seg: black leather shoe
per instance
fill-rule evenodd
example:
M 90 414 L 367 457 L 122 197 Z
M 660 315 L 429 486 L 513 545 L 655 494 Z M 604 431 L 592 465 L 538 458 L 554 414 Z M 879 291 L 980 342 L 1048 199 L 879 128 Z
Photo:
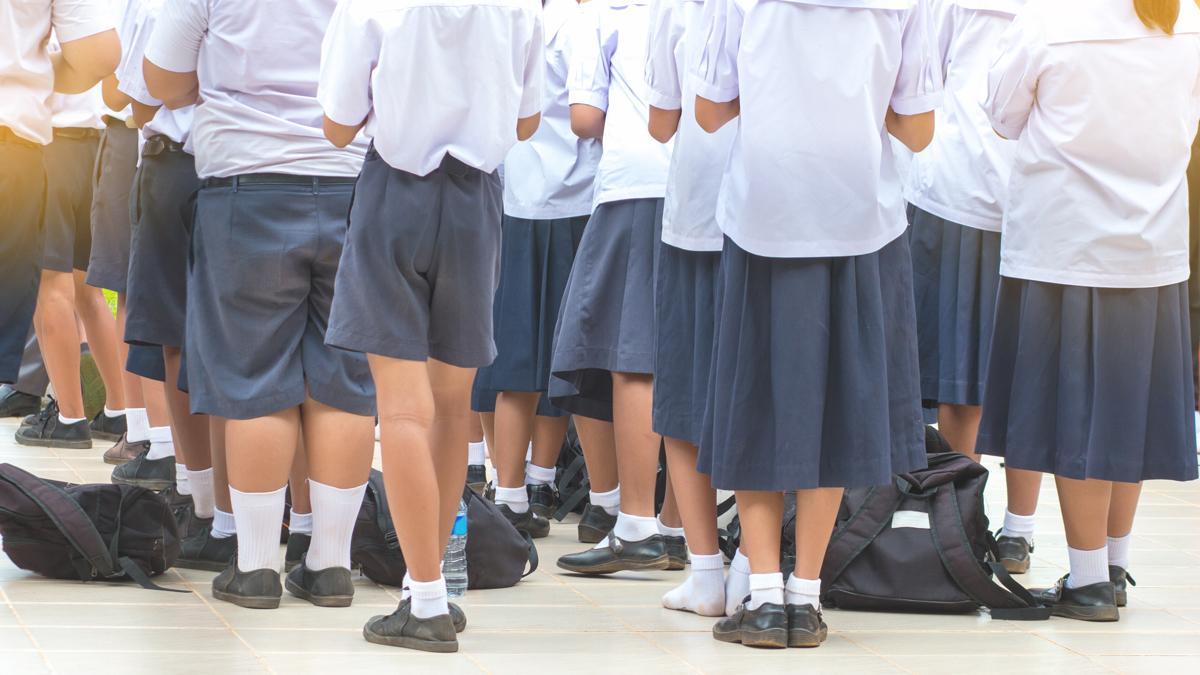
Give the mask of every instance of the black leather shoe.
M 139 455 L 148 452 L 150 448 L 150 441 L 143 441 L 130 443 L 125 435 L 122 435 L 111 448 L 108 449 L 103 455 L 103 461 L 108 464 L 113 465 L 121 465 L 133 460 Z
M 685 537 L 673 536 L 664 536 L 669 560 L 668 570 L 676 571 L 685 569 L 688 562 L 688 552 Z
M 668 568 L 669 560 L 664 539 L 661 535 L 655 534 L 641 541 L 629 542 L 610 534 L 607 547 L 589 549 L 583 552 L 565 555 L 558 559 L 557 564 L 562 569 L 581 574 L 596 575 L 607 574 L 622 571 L 649 570 L 663 570 Z
M 88 422 L 84 420 L 71 424 L 63 424 L 60 419 L 59 410 L 56 402 L 52 400 L 45 410 L 35 416 L 31 423 L 20 427 L 15 435 L 15 441 L 21 445 L 37 447 L 52 447 L 68 449 L 92 449 L 92 438 Z
M 191 528 L 198 530 L 181 541 L 179 557 L 174 565 L 179 568 L 219 572 L 226 569 L 230 561 L 237 553 L 237 536 L 218 538 L 212 536 L 212 519 L 193 518 Z
M 289 572 L 286 579 L 285 586 L 289 593 L 318 607 L 349 607 L 353 600 L 354 588 L 350 570 L 342 567 L 333 567 L 313 572 L 302 563 Z
M 545 538 L 549 533 L 550 523 L 546 518 L 534 512 L 532 508 L 524 513 L 516 513 L 506 504 L 499 504 L 498 508 L 501 514 L 518 530 L 527 533 L 533 539 Z
M 279 573 L 273 569 L 261 569 L 245 572 L 239 571 L 235 559 L 230 561 L 222 572 L 212 582 L 212 597 L 246 608 L 255 609 L 274 609 L 279 606 L 282 593 L 282 587 Z
M 302 563 L 304 557 L 311 545 L 311 535 L 306 533 L 291 532 L 288 537 L 285 555 L 285 571 L 290 572 L 296 567 Z
M 789 604 L 785 606 L 788 620 L 788 647 L 799 648 L 811 648 L 820 646 L 827 639 L 828 629 L 822 618 L 821 612 L 810 604 L 800 605 Z
M 527 485 L 531 510 L 540 516 L 546 519 L 551 518 L 558 508 L 558 496 L 554 487 L 549 484 Z
M 450 653 L 458 651 L 457 636 L 451 615 L 447 614 L 421 619 L 411 615 L 411 601 L 406 600 L 401 602 L 397 610 L 388 616 L 375 616 L 368 621 L 363 630 L 364 639 L 372 643 L 438 653 Z
M 37 415 L 41 409 L 41 398 L 33 395 L 17 391 L 10 385 L 0 385 L 0 418 L 23 418 L 29 415 Z
M 1085 621 L 1102 622 L 1118 621 L 1119 617 L 1114 585 L 1111 581 L 1092 584 L 1076 588 L 1067 588 L 1066 583 L 1068 576 L 1064 576 L 1053 588 L 1031 590 L 1030 592 L 1042 603 L 1051 607 L 1051 615 Z
M 997 536 L 997 542 L 999 562 L 1010 574 L 1022 574 L 1027 572 L 1031 562 L 1030 555 L 1033 550 L 1032 544 L 1022 537 Z
M 485 465 L 468 465 L 467 478 L 466 477 L 467 486 L 478 495 L 484 496 L 484 491 L 487 481 Z
M 1127 604 L 1128 592 L 1128 586 L 1137 586 L 1136 581 L 1128 574 L 1127 570 L 1117 566 L 1111 565 L 1109 567 L 1110 580 L 1114 587 L 1116 603 L 1117 607 L 1125 607 Z
M 125 434 L 127 430 L 127 423 L 125 415 L 109 417 L 102 408 L 96 415 L 90 423 L 90 427 L 93 438 L 110 441 L 116 441 L 122 438 Z
M 170 456 L 153 460 L 148 459 L 148 451 L 139 455 L 132 460 L 114 468 L 111 478 L 111 483 L 131 485 L 157 491 L 165 490 L 175 484 L 175 456 Z
M 783 604 L 766 603 L 754 610 L 746 609 L 745 604 L 741 605 L 733 616 L 719 620 L 713 627 L 713 637 L 721 642 L 739 643 L 747 646 L 765 648 L 786 648 L 789 644 L 789 631 L 788 614 Z
M 578 538 L 581 543 L 595 544 L 603 540 L 615 525 L 617 516 L 608 514 L 602 507 L 588 504 L 584 509 L 578 524 Z

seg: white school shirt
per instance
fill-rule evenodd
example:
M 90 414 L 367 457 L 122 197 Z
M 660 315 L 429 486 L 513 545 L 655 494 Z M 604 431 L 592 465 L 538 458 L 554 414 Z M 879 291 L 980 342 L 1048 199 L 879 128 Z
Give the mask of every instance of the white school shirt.
M 52 124 L 49 104 L 53 89 L 54 76 L 48 48 L 52 27 L 60 40 L 69 42 L 115 28 L 109 0 L 3 0 L 0 4 L 0 126 L 7 127 L 24 139 L 44 145 L 52 141 Z
M 159 107 L 153 118 L 141 128 L 141 139 L 150 138 L 157 135 L 163 135 L 175 142 L 186 144 L 190 136 L 195 106 L 187 106 L 173 110 L 163 106 L 161 101 L 150 94 L 145 82 L 143 70 L 144 55 L 165 0 L 130 0 L 128 12 L 133 18 L 122 27 L 127 33 L 122 35 L 123 53 L 121 63 L 117 71 L 118 89 L 142 105 Z
M 113 15 L 116 19 L 116 26 L 122 49 L 122 60 L 129 47 L 124 36 L 127 34 L 128 28 L 134 17 L 134 12 L 129 11 L 133 0 L 112 0 Z M 132 107 L 128 105 L 119 111 L 113 111 L 104 105 L 103 114 L 126 122 L 132 117 Z
M 52 94 L 50 99 L 51 121 L 53 128 L 80 128 L 103 129 L 105 125 L 102 115 L 106 109 L 103 103 L 102 94 L 99 83 L 87 91 L 79 94 Z
M 541 113 L 544 63 L 541 6 L 536 0 L 410 0 L 403 2 L 374 0 L 341 0 L 323 44 L 319 99 L 327 118 L 350 127 L 366 120 L 365 135 L 372 137 L 378 154 L 392 167 L 423 177 L 439 167 L 446 154 L 485 172 L 494 172 L 516 141 L 517 120 Z
M 170 0 L 162 6 L 145 57 L 160 68 L 179 73 L 197 71 L 200 89 L 187 149 L 195 155 L 198 175 L 203 178 L 259 173 L 346 177 L 358 175 L 367 144 L 361 138 L 341 150 L 324 139 L 321 106 L 316 100 L 321 41 L 338 0 Z
M 1189 277 L 1188 237 L 1189 221 L 1186 171 L 1200 116 L 1200 11 L 1193 2 L 1183 1 L 1173 37 L 1142 25 L 1129 0 L 1031 0 L 1006 33 L 990 74 L 987 110 L 997 132 L 1018 141 L 1001 246 L 1001 275 L 1055 284 L 1126 288 L 1157 287 L 1181 282 Z
M 936 131 L 931 145 L 913 157 L 905 193 L 908 201 L 926 212 L 961 225 L 988 231 L 1001 231 L 1009 177 L 1016 150 L 1016 143 L 999 137 L 993 130 L 983 105 L 988 95 L 988 73 L 1000 38 L 1026 0 L 932 0 L 933 22 L 945 84 L 945 95 L 941 106 L 936 112 Z
M 567 84 L 568 65 L 579 36 L 584 10 L 575 0 L 548 0 L 544 9 L 545 60 L 546 66 L 541 122 L 537 132 L 526 142 L 517 144 L 509 151 L 504 164 L 504 213 L 509 216 L 534 220 L 548 220 L 590 215 L 592 206 L 595 174 L 601 154 L 601 145 L 596 139 L 580 139 L 571 131 Z
M 681 114 L 670 162 L 662 228 L 662 242 L 677 248 L 693 251 L 721 251 L 724 238 L 716 219 L 717 200 L 736 131 L 736 125 L 727 125 L 714 134 L 707 134 L 696 122 L 694 109 L 696 92 L 693 79 L 687 76 L 689 64 L 696 60 L 705 43 L 703 0 L 655 0 L 652 14 L 646 75 L 649 104 L 662 110 L 680 110 Z
M 717 219 L 724 233 L 746 252 L 765 257 L 808 257 L 855 256 L 875 252 L 902 234 L 907 226 L 902 190 L 884 120 L 889 104 L 899 114 L 910 115 L 933 111 L 940 103 L 942 86 L 925 0 L 709 0 L 708 43 L 693 67 L 698 95 L 722 103 L 740 97 L 740 118 L 729 165 L 718 201 Z
M 645 74 L 650 15 L 648 0 L 594 0 L 585 12 L 578 48 L 573 53 L 568 76 L 569 103 L 589 105 L 606 111 L 602 156 L 598 167 L 593 207 L 613 201 L 665 197 L 667 175 L 673 143 L 659 144 L 648 132 L 649 105 Z

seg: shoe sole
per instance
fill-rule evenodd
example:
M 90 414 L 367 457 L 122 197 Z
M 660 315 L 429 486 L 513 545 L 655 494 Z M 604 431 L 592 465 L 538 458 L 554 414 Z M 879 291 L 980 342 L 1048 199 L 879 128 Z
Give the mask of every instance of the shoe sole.
M 549 528 L 547 528 L 543 531 L 537 532 L 516 528 L 520 531 L 527 533 L 531 539 L 541 539 L 547 537 L 549 534 Z
M 669 558 L 669 563 L 666 569 L 670 571 L 680 571 L 686 569 L 686 561 L 675 558 Z
M 91 440 L 81 441 L 56 441 L 52 439 L 30 439 L 18 435 L 14 437 L 17 444 L 32 447 L 43 447 L 67 449 L 93 449 L 93 444 Z
M 813 648 L 818 647 L 827 639 L 828 629 L 821 629 L 818 633 L 814 633 L 807 631 L 800 631 L 788 630 L 788 648 Z
M 38 414 L 40 409 L 35 410 L 33 409 L 27 409 L 23 411 L 13 411 L 13 412 L 0 415 L 0 419 L 14 418 L 24 420 L 25 417 Z
M 274 596 L 242 596 L 213 589 L 212 594 L 215 599 L 227 602 L 244 608 L 253 609 L 275 609 L 279 607 L 281 598 Z
M 125 464 L 132 460 L 134 458 L 123 458 L 104 456 L 103 459 L 104 463 L 111 465 L 118 466 Z
M 1009 574 L 1023 574 L 1028 572 L 1031 563 L 1030 559 L 1018 560 L 1016 559 L 1006 558 L 1000 560 L 1001 564 Z
M 458 641 L 431 641 L 402 636 L 398 637 L 386 636 L 377 634 L 364 627 L 363 632 L 364 639 L 369 643 L 435 653 L 453 653 L 458 651 Z
M 728 633 L 721 633 L 714 628 L 713 635 L 716 640 L 724 642 L 740 644 L 750 647 L 773 649 L 782 649 L 789 646 L 789 637 L 787 628 L 770 629 L 761 631 L 750 631 L 740 630 Z
M 552 518 L 557 509 L 552 507 L 548 507 L 540 505 L 531 505 L 531 510 L 536 514 L 548 520 Z
M 1118 592 L 1115 594 L 1116 600 L 1116 605 L 1118 608 L 1125 607 L 1127 604 L 1128 597 L 1127 592 Z
M 161 491 L 176 484 L 174 481 L 137 479 L 120 479 L 114 476 L 110 479 L 113 484 L 126 485 L 144 488 L 154 491 Z
M 608 535 L 609 531 L 601 531 L 595 528 L 580 525 L 578 528 L 578 539 L 581 543 L 594 544 L 599 543 Z
M 119 441 L 124 434 L 116 434 L 105 432 L 98 432 L 93 429 L 92 434 L 93 440 L 101 440 L 115 442 Z
M 575 573 L 590 575 L 602 575 L 625 571 L 647 571 L 668 569 L 669 561 L 668 556 L 664 555 L 659 558 L 643 561 L 614 561 L 600 565 L 588 567 L 581 567 L 565 565 L 560 558 L 556 563 L 559 568 Z
M 229 560 L 217 561 L 211 561 L 195 559 L 187 559 L 179 558 L 174 562 L 174 567 L 178 568 L 205 571 L 219 572 L 224 570 L 229 564 Z
M 351 606 L 353 599 L 353 594 L 347 595 L 335 595 L 321 596 L 312 594 L 298 585 L 293 583 L 290 578 L 285 581 L 285 587 L 287 591 L 297 598 L 307 601 L 318 607 L 326 607 L 339 608 Z
M 1086 607 L 1055 605 L 1050 609 L 1053 616 L 1091 622 L 1114 622 L 1119 620 L 1119 614 L 1117 606 L 1099 607 Z

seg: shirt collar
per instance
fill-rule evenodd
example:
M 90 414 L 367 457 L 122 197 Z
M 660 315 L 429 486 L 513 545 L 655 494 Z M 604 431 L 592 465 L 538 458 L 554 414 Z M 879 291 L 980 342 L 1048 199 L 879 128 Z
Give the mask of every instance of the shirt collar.
M 1128 0 L 1058 0 L 1040 5 L 1046 16 L 1046 35 L 1048 44 L 1063 44 L 1079 42 L 1111 41 L 1163 36 L 1162 31 L 1148 27 L 1138 18 L 1132 2 Z M 1191 34 L 1200 33 L 1200 7 L 1188 0 L 1180 2 L 1180 12 L 1175 28 L 1175 34 Z

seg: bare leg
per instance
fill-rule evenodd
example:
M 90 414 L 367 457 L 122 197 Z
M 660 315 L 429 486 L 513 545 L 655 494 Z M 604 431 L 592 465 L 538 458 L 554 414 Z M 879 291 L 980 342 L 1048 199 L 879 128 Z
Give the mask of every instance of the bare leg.
M 1121 483 L 1113 482 L 1111 490 L 1111 496 L 1108 513 L 1107 526 L 1107 536 L 1113 538 L 1125 537 L 1131 533 L 1142 488 L 1142 483 Z
M 300 432 L 300 408 L 294 407 L 268 416 L 247 420 L 227 420 L 225 427 L 226 457 L 230 486 L 240 492 L 251 493 L 275 492 L 286 484 Z
M 142 378 L 124 369 L 128 356 L 128 346 L 123 339 L 125 331 L 126 313 L 125 296 L 121 293 L 118 297 L 117 326 L 117 343 L 126 399 L 125 404 L 127 408 L 144 409 L 146 405 L 143 393 L 143 382 Z
M 469 420 L 474 414 L 470 409 L 470 395 L 476 369 L 460 368 L 430 358 L 427 365 L 435 406 L 435 413 L 430 442 L 440 495 L 440 526 L 439 555 L 448 542 L 464 489 L 467 469 L 468 433 Z
M 482 437 L 490 451 L 491 448 L 495 447 L 495 413 L 479 413 L 478 416 L 482 431 Z
M 781 531 L 784 507 L 783 493 L 752 491 L 736 491 L 738 513 L 742 529 L 741 552 L 749 558 L 752 574 L 758 574 L 780 572 Z
M 532 463 L 541 467 L 552 467 L 556 465 L 567 432 L 569 417 L 543 417 L 535 416 L 533 422 L 533 448 Z
M 166 398 L 164 383 L 142 377 L 142 390 L 145 403 L 150 427 L 164 427 L 170 425 L 170 410 Z
M 610 492 L 618 487 L 618 478 L 614 431 L 612 423 L 577 415 L 574 419 L 585 459 L 592 491 L 599 493 Z
M 203 471 L 212 467 L 212 463 L 209 433 L 209 422 L 207 416 L 191 414 L 189 395 L 178 388 L 182 352 L 179 348 L 164 347 L 163 351 L 166 368 L 166 381 L 164 391 L 169 409 L 174 441 L 178 458 L 190 471 Z
M 708 555 L 718 553 L 716 518 L 716 495 L 708 477 L 696 470 L 698 450 L 688 442 L 666 437 L 668 476 L 686 535 L 689 550 L 694 554 Z
M 1068 544 L 1071 548 L 1088 551 L 1099 549 L 1106 546 L 1106 541 L 1113 483 L 1107 481 L 1095 480 L 1076 480 L 1058 476 L 1056 480 Z
M 1016 515 L 1029 516 L 1034 515 L 1037 509 L 1043 474 L 1039 472 L 1017 469 L 1006 467 L 1005 471 L 1007 498 L 1007 510 Z
M 72 274 L 43 270 L 34 319 L 35 328 L 46 369 L 54 390 L 61 414 L 68 418 L 82 418 L 86 415 L 82 396 L 80 372 L 80 338 L 75 311 L 74 283 Z
M 305 434 L 301 434 L 301 438 L 298 443 L 289 475 L 289 486 L 292 512 L 309 515 L 312 511 L 309 483 L 310 473 L 307 450 L 305 440 Z M 372 455 L 374 442 L 372 428 Z
M 632 516 L 645 517 L 654 517 L 655 482 L 661 438 L 652 428 L 652 379 L 649 375 L 618 373 L 612 373 L 614 429 L 616 436 L 617 471 L 621 488 L 621 512 Z
M 843 492 L 842 488 L 819 488 L 815 489 L 798 490 L 796 494 L 797 506 L 796 533 L 796 565 L 794 576 L 803 579 L 819 579 L 826 550 L 832 534 Z
M 662 524 L 668 527 L 675 528 L 682 528 L 682 518 L 669 471 L 668 470 L 663 503 L 659 512 L 658 517 Z
M 119 341 L 116 332 L 116 322 L 101 290 L 86 284 L 84 272 L 75 271 L 73 276 L 75 289 L 75 308 L 85 328 L 90 349 L 105 386 L 106 396 L 105 404 L 109 409 L 122 410 L 127 406 L 123 377 L 123 363 L 120 357 Z
M 495 418 L 495 445 L 491 446 L 492 450 L 492 462 L 497 474 L 497 486 L 507 488 L 523 487 L 525 479 L 525 458 L 533 433 L 535 411 L 540 396 L 539 392 L 500 392 L 497 396 Z
M 482 414 L 472 416 L 469 426 L 469 436 L 471 444 L 481 442 L 485 440 L 482 418 Z
M 939 430 L 952 448 L 976 461 L 980 459 L 979 455 L 975 453 L 975 445 L 982 414 L 982 408 L 978 406 L 939 404 L 938 409 Z
M 301 408 L 304 441 L 303 446 L 306 450 L 309 477 L 323 484 L 342 489 L 357 487 L 367 482 L 374 451 L 374 420 L 370 417 L 357 415 L 328 406 L 308 397 Z
M 232 513 L 232 504 L 229 489 L 229 479 L 227 469 L 225 435 L 226 419 L 217 417 L 209 417 L 211 457 L 214 471 L 214 494 L 216 507 L 226 513 Z

